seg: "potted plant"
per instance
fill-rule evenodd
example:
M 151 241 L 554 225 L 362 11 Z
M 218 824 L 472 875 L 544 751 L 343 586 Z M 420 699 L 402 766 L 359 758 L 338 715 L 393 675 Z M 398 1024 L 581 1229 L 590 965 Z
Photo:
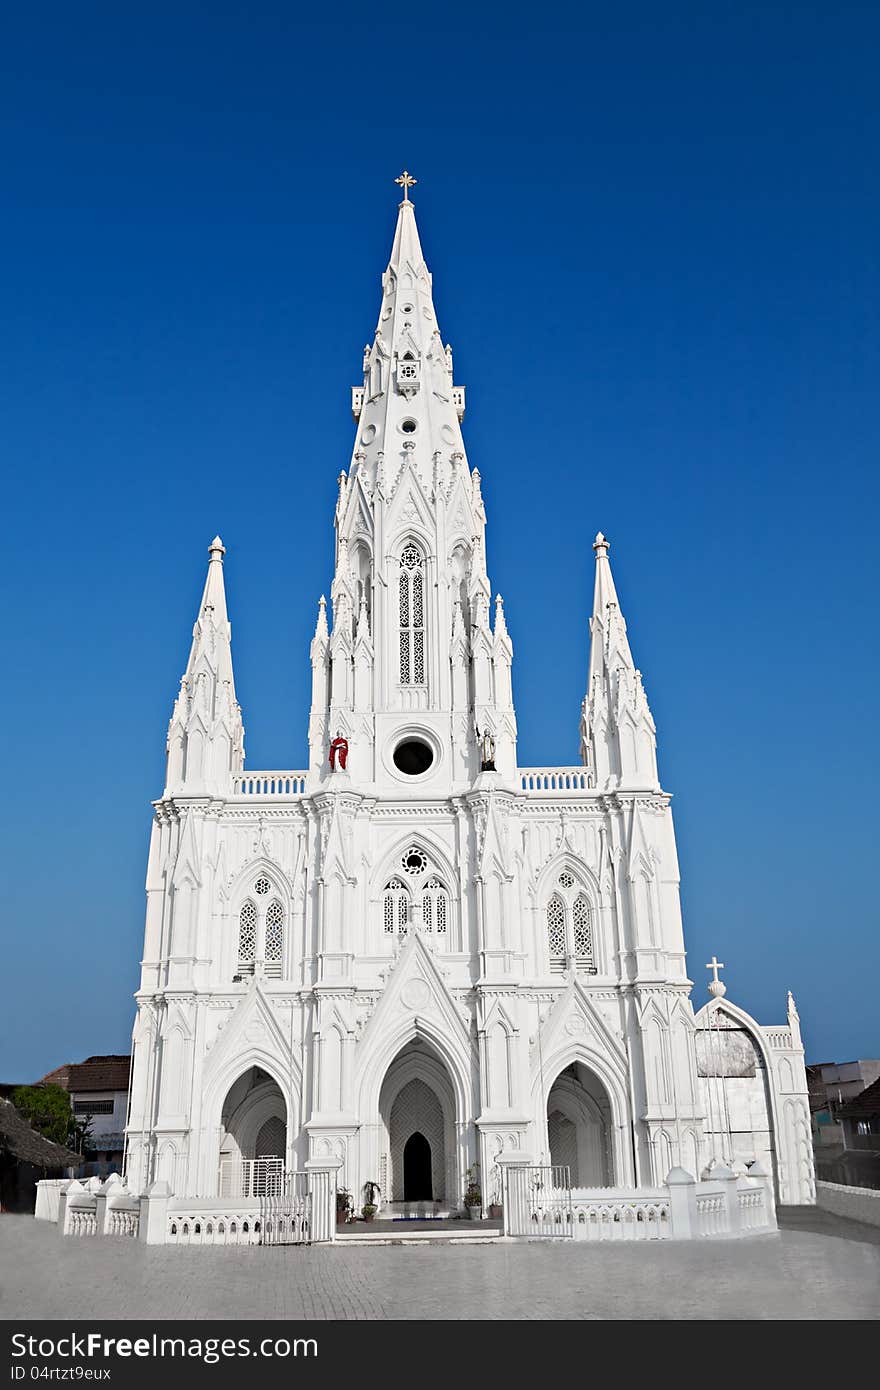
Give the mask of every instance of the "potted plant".
M 463 1200 L 469 1220 L 482 1220 L 482 1194 L 477 1175 L 479 1164 L 475 1163 L 467 1169 L 466 1176 L 467 1185 Z
M 364 1185 L 363 1190 L 363 1194 L 365 1201 L 361 1209 L 361 1215 L 365 1221 L 372 1221 L 378 1208 L 375 1199 L 380 1190 L 378 1184 L 373 1181 L 367 1181 Z
M 353 1200 L 352 1195 L 346 1188 L 337 1189 L 336 1196 L 336 1218 L 337 1224 L 344 1224 L 351 1220 L 351 1216 L 353 1205 Z

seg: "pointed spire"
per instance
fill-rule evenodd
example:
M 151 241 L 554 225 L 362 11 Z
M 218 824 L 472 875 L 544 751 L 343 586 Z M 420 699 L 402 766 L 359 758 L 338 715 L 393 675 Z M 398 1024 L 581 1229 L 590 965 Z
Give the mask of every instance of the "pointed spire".
M 315 642 L 328 639 L 329 633 L 326 612 L 326 597 L 322 594 L 319 599 L 315 630 L 313 640 Z
M 642 683 L 641 673 L 635 667 L 608 557 L 610 548 L 607 538 L 599 531 L 593 546 L 596 558 L 593 612 L 590 623 L 591 645 L 587 691 L 582 707 L 581 724 L 581 757 L 592 773 L 591 782 L 599 789 L 610 787 L 660 787 L 657 780 L 655 727 Z
M 495 620 L 494 633 L 496 640 L 503 637 L 509 636 L 506 623 L 502 596 L 498 593 L 495 600 Z
M 603 674 L 609 665 L 622 665 L 634 671 L 634 664 L 626 635 L 626 626 L 620 607 L 609 560 L 610 543 L 600 530 L 597 534 L 593 547 L 596 557 L 593 611 L 590 627 L 592 636 L 589 675 L 589 689 L 595 676 Z
M 389 266 L 398 269 L 408 263 L 416 271 L 425 264 L 415 217 L 414 204 L 408 199 L 408 188 L 415 180 L 408 184 L 404 184 L 404 198 L 399 205 L 398 218 L 390 257 Z M 401 178 L 412 179 L 405 170 Z
M 225 791 L 229 774 L 242 769 L 244 760 L 244 733 L 240 708 L 236 700 L 231 647 L 231 626 L 228 618 L 223 569 L 225 548 L 218 534 L 209 545 L 209 565 L 186 668 L 174 706 L 168 733 L 166 791 Z

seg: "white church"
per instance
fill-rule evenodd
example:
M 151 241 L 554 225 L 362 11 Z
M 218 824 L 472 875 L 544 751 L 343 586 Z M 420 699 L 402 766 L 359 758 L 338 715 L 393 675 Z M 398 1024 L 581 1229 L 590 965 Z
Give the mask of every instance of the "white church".
M 815 1200 L 807 1092 L 797 1012 L 790 994 L 786 1022 L 764 1027 L 726 999 L 717 964 L 708 1002 L 694 1014 L 679 902 L 679 872 L 671 807 L 658 775 L 655 725 L 615 590 L 606 538 L 599 533 L 578 766 L 519 766 L 511 638 L 501 597 L 490 588 L 485 503 L 462 436 L 466 390 L 454 384 L 452 353 L 440 333 L 406 173 L 374 337 L 364 350 L 362 382 L 351 391 L 356 433 L 349 467 L 339 475 L 330 606 L 320 597 L 311 651 L 312 689 L 307 769 L 246 770 L 242 714 L 235 689 L 223 542 L 214 538 L 188 662 L 168 725 L 166 786 L 155 805 L 146 881 L 147 911 L 127 1129 L 126 1192 L 161 1195 L 165 1211 L 199 1212 L 245 1211 L 279 1174 L 330 1173 L 333 1185 L 388 1219 L 414 1212 L 455 1217 L 504 1208 L 506 1172 L 553 1172 L 583 1211 L 673 1197 L 676 1181 L 699 1192 L 763 1182 L 771 1205 Z

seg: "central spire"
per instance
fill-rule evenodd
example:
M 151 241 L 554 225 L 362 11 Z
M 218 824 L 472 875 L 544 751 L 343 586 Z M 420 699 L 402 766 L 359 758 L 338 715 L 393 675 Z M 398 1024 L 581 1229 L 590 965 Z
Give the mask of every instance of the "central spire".
M 452 350 L 441 336 L 433 299 L 433 287 L 409 194 L 416 181 L 406 169 L 395 182 L 403 189 L 373 339 L 363 350 L 363 384 L 351 389 L 356 431 L 350 469 L 340 475 L 336 516 L 336 567 L 330 592 L 332 619 L 328 633 L 321 613 L 313 647 L 313 697 L 310 730 L 310 769 L 315 778 L 331 775 L 326 753 L 329 736 L 351 739 L 350 774 L 355 784 L 401 783 L 397 754 L 405 742 L 418 743 L 432 789 L 467 785 L 481 771 L 475 731 L 493 736 L 498 774 L 512 777 L 515 766 L 515 717 L 510 691 L 511 646 L 501 609 L 493 635 L 485 545 L 485 515 L 478 472 L 469 470 L 461 428 L 465 389 L 453 384 Z

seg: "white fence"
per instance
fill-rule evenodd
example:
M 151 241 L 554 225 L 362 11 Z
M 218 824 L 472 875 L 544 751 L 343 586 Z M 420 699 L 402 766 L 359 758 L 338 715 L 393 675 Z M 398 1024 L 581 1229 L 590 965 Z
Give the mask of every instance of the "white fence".
M 212 1197 L 175 1197 L 165 1181 L 154 1182 L 146 1194 L 132 1195 L 117 1174 L 102 1182 L 97 1176 L 84 1183 L 76 1181 L 38 1183 L 37 1210 L 43 1219 L 56 1219 L 60 1234 L 81 1237 L 123 1236 L 154 1244 L 195 1245 L 279 1245 L 334 1241 L 336 1236 L 336 1193 L 339 1159 L 310 1159 L 303 1172 L 284 1174 L 282 1160 L 244 1161 L 229 1169 L 227 1180 L 238 1191 Z
M 283 1191 L 285 1180 L 284 1159 L 271 1157 L 248 1160 L 227 1158 L 221 1159 L 218 1188 L 219 1196 L 239 1198 L 277 1196 Z
M 569 1188 L 568 1169 L 507 1162 L 504 1166 L 504 1229 L 507 1236 L 595 1241 L 639 1241 L 742 1236 L 776 1230 L 775 1208 L 767 1175 L 755 1164 L 747 1175 L 736 1175 L 727 1168 L 716 1168 L 709 1180 L 699 1182 L 681 1169 L 673 1169 L 664 1185 L 653 1189 L 626 1190 Z

